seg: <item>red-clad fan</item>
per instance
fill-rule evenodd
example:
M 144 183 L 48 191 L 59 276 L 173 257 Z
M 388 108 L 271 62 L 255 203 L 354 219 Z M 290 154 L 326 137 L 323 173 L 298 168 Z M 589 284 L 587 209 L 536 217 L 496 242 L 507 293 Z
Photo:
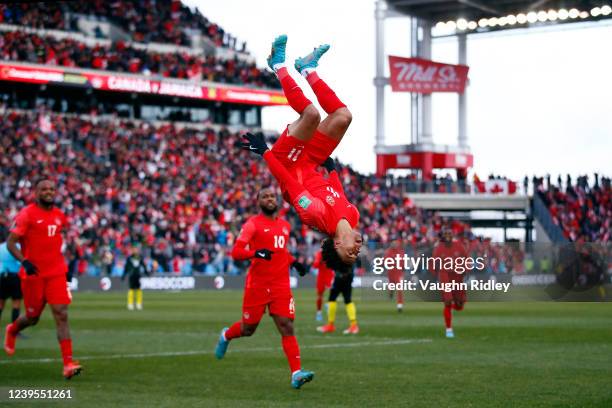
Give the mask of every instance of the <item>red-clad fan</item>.
M 386 258 L 395 258 L 398 256 L 403 259 L 405 252 L 399 239 L 395 239 L 391 242 L 389 250 L 388 248 L 383 256 Z M 404 270 L 396 267 L 398 266 L 394 262 L 394 267 L 387 270 L 389 283 L 399 284 L 404 279 Z M 403 312 L 404 295 L 403 290 L 399 289 L 395 291 L 396 293 L 396 307 L 398 312 Z M 394 292 L 389 290 L 389 295 L 392 300 Z
M 241 320 L 222 330 L 215 352 L 217 359 L 223 358 L 232 339 L 253 335 L 267 307 L 267 309 L 282 337 L 282 346 L 290 366 L 292 386 L 297 389 L 313 379 L 314 373 L 302 369 L 299 348 L 294 332 L 295 303 L 290 287 L 289 270 L 293 266 L 302 276 L 306 272 L 305 267 L 294 259 L 287 249 L 290 233 L 290 224 L 282 218 L 277 217 L 278 204 L 276 195 L 271 188 L 263 188 L 258 194 L 257 198 L 261 213 L 248 219 L 243 226 L 232 251 L 232 257 L 237 260 L 251 260 L 251 265 L 246 277 Z
M 333 270 L 326 265 L 322 258 L 322 252 L 318 251 L 315 257 L 312 267 L 318 270 L 316 284 L 316 321 L 323 321 L 322 310 L 322 303 L 325 290 L 331 288 L 335 275 Z
M 452 283 L 462 283 L 464 280 L 465 273 L 458 273 L 454 267 L 446 267 L 452 262 L 443 262 L 449 258 L 455 260 L 459 258 L 465 258 L 469 256 L 467 249 L 462 242 L 453 239 L 453 235 L 451 229 L 445 228 L 442 232 L 441 239 L 434 249 L 432 257 L 438 259 L 442 259 L 441 268 L 434 271 L 438 276 L 438 281 L 443 284 Z M 446 327 L 446 338 L 454 338 L 454 332 L 452 328 L 452 310 L 459 311 L 463 310 L 466 300 L 466 290 L 452 290 L 450 291 L 442 291 L 442 296 L 444 304 L 444 309 L 443 313 Z M 455 266 L 455 261 L 451 263 Z
M 21 264 L 20 276 L 26 313 L 6 327 L 4 347 L 6 353 L 10 356 L 14 354 L 17 334 L 26 328 L 37 324 L 46 304 L 49 304 L 55 320 L 57 333 L 64 364 L 63 375 L 68 379 L 80 373 L 82 368 L 78 362 L 72 359 L 72 344 L 68 320 L 68 306 L 72 300 L 67 280 L 67 266 L 61 251 L 63 243 L 61 232 L 67 228 L 67 219 L 63 212 L 54 206 L 56 187 L 55 182 L 45 177 L 35 184 L 35 203 L 29 205 L 19 212 L 11 229 L 7 244 L 9 251 Z

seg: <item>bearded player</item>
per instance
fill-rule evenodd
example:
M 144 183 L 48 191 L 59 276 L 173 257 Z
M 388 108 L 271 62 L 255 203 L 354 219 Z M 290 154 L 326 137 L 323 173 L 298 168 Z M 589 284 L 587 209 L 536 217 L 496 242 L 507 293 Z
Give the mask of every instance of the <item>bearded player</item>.
M 25 308 L 25 314 L 6 327 L 4 346 L 5 351 L 10 357 L 14 354 L 17 334 L 26 328 L 37 324 L 45 306 L 48 302 L 56 324 L 57 335 L 63 360 L 63 375 L 67 380 L 79 374 L 83 368 L 78 362 L 72 359 L 72 345 L 68 320 L 68 305 L 72 302 L 66 276 L 68 269 L 61 251 L 63 242 L 61 234 L 67 227 L 67 219 L 61 210 L 54 206 L 56 187 L 52 180 L 45 178 L 35 184 L 35 203 L 29 205 L 18 213 L 7 241 L 8 250 L 21 264 L 20 276 Z
M 326 289 L 331 288 L 334 280 L 334 271 L 326 265 L 322 258 L 322 251 L 318 251 L 315 256 L 312 266 L 318 270 L 316 282 L 316 321 L 323 321 L 322 309 L 323 297 Z
M 248 219 L 243 226 L 232 251 L 232 257 L 237 260 L 252 260 L 245 283 L 242 319 L 231 326 L 222 330 L 215 352 L 217 359 L 223 359 L 230 341 L 235 338 L 253 336 L 264 313 L 267 308 L 282 338 L 282 346 L 291 369 L 291 386 L 297 389 L 313 379 L 315 373 L 301 369 L 299 345 L 294 334 L 295 305 L 289 282 L 289 267 L 294 267 L 302 276 L 306 272 L 305 267 L 294 259 L 287 250 L 290 231 L 290 224 L 276 215 L 278 210 L 277 197 L 272 189 L 264 188 L 259 193 L 257 198 L 261 213 Z
M 280 184 L 284 199 L 293 206 L 304 223 L 329 236 L 322 243 L 322 256 L 327 266 L 336 271 L 350 271 L 358 256 L 362 243 L 362 239 L 356 228 L 359 221 L 359 211 L 346 198 L 342 185 L 329 157 L 341 141 L 352 120 L 351 113 L 324 81 L 320 79 L 315 70 L 322 55 L 329 50 L 329 45 L 322 45 L 306 56 L 295 60 L 295 69 L 305 77 L 315 94 L 319 103 L 328 115 L 322 122 L 318 110 L 304 94 L 291 76 L 285 63 L 285 55 L 287 36 L 283 34 L 274 40 L 268 63 L 277 75 L 289 104 L 301 116 L 295 121 L 288 125 L 270 151 L 262 135 L 246 134 L 241 147 L 263 156 L 271 172 Z M 325 165 L 330 173 L 327 179 L 316 170 L 319 165 Z
M 443 284 L 455 282 L 462 283 L 464 279 L 465 273 L 459 273 L 454 269 L 445 267 L 447 257 L 455 260 L 459 258 L 464 258 L 468 256 L 467 250 L 462 243 L 453 239 L 452 231 L 446 227 L 442 232 L 442 236 L 440 241 L 433 251 L 432 256 L 433 258 L 442 260 L 441 267 L 435 270 L 438 276 L 438 281 Z M 466 290 L 453 290 L 451 291 L 442 291 L 442 296 L 444 304 L 444 308 L 443 312 L 445 323 L 447 338 L 454 338 L 454 332 L 452 326 L 452 311 L 463 311 L 466 300 Z

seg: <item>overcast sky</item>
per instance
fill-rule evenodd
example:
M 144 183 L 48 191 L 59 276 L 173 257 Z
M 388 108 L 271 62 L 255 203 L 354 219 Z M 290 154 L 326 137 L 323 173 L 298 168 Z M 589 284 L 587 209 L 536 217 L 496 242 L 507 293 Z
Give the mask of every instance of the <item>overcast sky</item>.
M 598 172 L 612 176 L 612 34 L 612 23 L 565 24 L 562 28 L 506 31 L 502 34 L 475 35 L 468 37 L 468 64 L 470 68 L 470 85 L 468 89 L 468 137 L 475 159 L 474 171 L 482 177 L 494 172 L 519 180 L 526 174 L 578 174 Z M 353 112 L 354 119 L 350 129 L 337 152 L 340 159 L 365 172 L 374 171 L 375 105 L 373 78 L 375 73 L 374 46 L 374 0 L 310 0 L 306 2 L 281 0 L 183 0 L 188 6 L 196 6 L 209 18 L 240 39 L 248 41 L 248 48 L 263 66 L 273 38 L 280 33 L 289 34 L 288 60 L 292 61 L 323 42 L 333 46 L 322 60 L 319 72 Z M 438 94 L 433 97 L 433 136 L 436 143 L 455 144 L 457 136 L 457 94 Z M 386 142 L 392 144 L 408 143 L 410 139 L 409 94 L 393 94 L 387 91 Z M 410 28 L 408 19 L 394 18 L 386 22 L 386 54 L 409 56 Z M 297 115 L 288 107 L 264 109 L 263 124 L 266 129 L 282 130 L 285 124 L 295 119 Z M 442 62 L 457 63 L 457 48 L 454 39 L 438 39 L 433 44 L 433 59 Z M 299 79 L 311 100 L 316 100 L 304 80 Z

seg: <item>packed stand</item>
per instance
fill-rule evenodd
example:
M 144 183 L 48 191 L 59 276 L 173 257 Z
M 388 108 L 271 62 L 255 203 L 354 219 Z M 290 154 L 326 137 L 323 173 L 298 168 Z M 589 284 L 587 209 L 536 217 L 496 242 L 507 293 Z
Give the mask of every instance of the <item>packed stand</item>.
M 0 35 L 0 59 L 51 65 L 96 69 L 137 74 L 156 75 L 173 78 L 188 79 L 197 81 L 204 80 L 215 82 L 273 88 L 278 88 L 279 84 L 274 75 L 268 70 L 261 70 L 254 64 L 237 58 L 222 60 L 212 55 L 206 56 L 195 56 L 180 52 L 172 53 L 161 53 L 133 48 L 121 41 L 115 42 L 110 46 L 98 45 L 92 48 L 78 41 L 70 39 L 58 40 L 51 36 L 44 37 L 19 31 L 5 32 Z
M 133 40 L 139 42 L 159 42 L 187 46 L 191 45 L 185 29 L 197 30 L 210 39 L 215 45 L 231 48 L 238 51 L 245 52 L 247 43 L 239 43 L 235 37 L 224 31 L 222 27 L 210 21 L 198 11 L 193 12 L 178 0 L 157 0 L 111 1 L 95 0 L 93 1 L 73 1 L 18 3 L 0 5 L 0 23 L 20 25 L 36 28 L 55 29 L 73 31 L 77 31 L 75 13 L 105 19 L 118 26 L 131 35 Z
M 71 218 L 71 227 L 67 237 L 70 266 L 73 272 L 118 273 L 131 245 L 140 244 L 156 271 L 179 273 L 240 273 L 245 264 L 235 263 L 228 257 L 235 238 L 246 218 L 257 211 L 254 200 L 258 189 L 273 181 L 262 161 L 235 147 L 240 137 L 226 130 L 177 128 L 173 125 L 153 126 L 146 123 L 53 114 L 40 110 L 25 112 L 8 111 L 2 114 L 0 128 L 0 163 L 2 167 L 0 224 L 4 234 L 19 209 L 31 199 L 31 181 L 42 174 L 49 174 L 58 181 L 58 203 Z M 363 175 L 346 166 L 340 171 L 349 199 L 358 204 L 368 251 L 397 238 L 416 251 L 435 243 L 442 228 L 447 226 L 476 248 L 486 248 L 464 223 L 446 220 L 436 214 L 418 209 L 397 189 L 389 187 L 390 179 Z M 283 213 L 293 226 L 289 248 L 309 262 L 318 247 L 318 235 L 300 224 L 296 215 L 285 206 Z M 510 271 L 507 259 L 504 267 L 492 265 L 492 272 Z
M 563 186 L 561 175 L 557 178 L 557 185 L 552 184 L 548 175 L 546 185 L 543 179 L 536 179 L 534 182 L 537 192 L 547 206 L 554 221 L 562 230 L 566 238 L 575 242 L 594 242 L 607 243 L 612 242 L 611 232 L 612 228 L 612 196 L 611 179 L 594 174 L 593 180 L 590 184 L 588 176 L 581 176 L 573 183 L 571 176 L 567 176 L 565 186 Z

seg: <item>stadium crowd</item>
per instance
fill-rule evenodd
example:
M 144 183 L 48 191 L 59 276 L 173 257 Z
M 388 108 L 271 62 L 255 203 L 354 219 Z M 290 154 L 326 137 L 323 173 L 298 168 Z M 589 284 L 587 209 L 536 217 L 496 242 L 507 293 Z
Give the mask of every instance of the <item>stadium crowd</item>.
M 109 1 L 95 0 L 87 1 L 36 2 L 29 3 L 23 2 L 0 5 L 0 23 L 10 24 L 41 28 L 77 31 L 76 20 L 78 14 L 89 16 L 95 19 L 104 19 L 118 26 L 128 33 L 135 42 L 157 42 L 181 45 L 190 45 L 187 30 L 195 30 L 207 37 L 217 46 L 222 46 L 245 52 L 247 43 L 240 43 L 220 26 L 211 22 L 198 11 L 192 11 L 178 0 L 165 0 Z
M 579 176 L 574 184 L 569 174 L 566 179 L 565 189 L 560 175 L 557 180 L 557 185 L 552 184 L 548 175 L 546 185 L 542 179 L 538 179 L 537 192 L 546 204 L 555 223 L 560 226 L 566 238 L 576 242 L 600 242 L 605 243 L 612 242 L 612 194 L 611 179 L 594 174 L 593 182 L 590 184 L 587 176 Z
M 21 31 L 11 31 L 0 34 L 0 59 L 43 64 L 104 70 L 149 75 L 160 75 L 165 77 L 196 80 L 205 80 L 215 82 L 273 88 L 279 88 L 278 81 L 270 71 L 259 69 L 256 64 L 241 60 L 236 57 L 224 60 L 211 55 L 205 56 L 196 56 L 181 52 L 171 53 L 162 53 L 134 48 L 122 41 L 114 42 L 110 46 L 100 45 L 93 47 L 72 39 L 59 40 L 51 36 L 43 37 Z
M 261 162 L 235 147 L 240 136 L 225 129 L 203 129 L 182 128 L 169 124 L 156 126 L 143 122 L 52 114 L 42 109 L 22 112 L 5 110 L 1 115 L 0 132 L 0 159 L 2 178 L 0 185 L 0 233 L 5 234 L 15 214 L 31 197 L 31 181 L 43 174 L 51 175 L 58 180 L 59 204 L 71 218 L 71 227 L 67 235 L 70 263 L 75 272 L 117 273 L 132 244 L 141 245 L 157 271 L 180 273 L 239 273 L 243 266 L 230 260 L 229 250 L 244 220 L 256 211 L 254 198 L 259 188 L 273 181 Z M 361 213 L 361 222 L 369 249 L 398 238 L 414 250 L 432 246 L 444 225 L 452 228 L 455 234 L 469 240 L 471 251 L 492 253 L 491 272 L 518 271 L 517 253 L 492 246 L 490 242 L 474 236 L 467 225 L 457 221 L 450 222 L 437 214 L 419 209 L 398 188 L 392 188 L 395 179 L 361 174 L 346 166 L 340 170 L 350 200 L 357 203 Z M 289 247 L 309 262 L 318 248 L 318 235 L 301 225 L 293 211 L 285 207 L 283 213 L 294 227 Z

